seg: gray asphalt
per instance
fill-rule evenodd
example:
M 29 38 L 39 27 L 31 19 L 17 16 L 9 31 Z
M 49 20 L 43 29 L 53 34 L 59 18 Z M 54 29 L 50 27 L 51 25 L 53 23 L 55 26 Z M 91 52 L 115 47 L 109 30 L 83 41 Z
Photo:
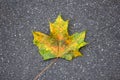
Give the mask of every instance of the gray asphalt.
M 49 27 L 48 20 L 53 21 L 54 21 L 57 16 L 57 15 L 61 13 L 63 18 L 66 20 L 66 19 L 70 19 L 69 30 L 68 28 L 70 35 L 71 35 L 76 32 L 80 32 L 84 30 L 88 30 L 87 31 L 86 41 L 90 43 L 85 47 L 80 50 L 84 55 L 83 57 L 79 57 L 71 61 L 67 61 L 63 59 L 59 59 L 55 64 L 40 77 L 39 80 L 120 80 L 120 0 L 0 0 L 0 80 L 33 80 L 33 79 L 43 68 L 49 64 L 51 60 L 47 61 L 43 61 L 41 56 L 39 56 L 38 50 L 36 46 L 32 43 L 33 38 L 32 34 L 32 30 L 40 31 L 44 33 L 49 34 Z

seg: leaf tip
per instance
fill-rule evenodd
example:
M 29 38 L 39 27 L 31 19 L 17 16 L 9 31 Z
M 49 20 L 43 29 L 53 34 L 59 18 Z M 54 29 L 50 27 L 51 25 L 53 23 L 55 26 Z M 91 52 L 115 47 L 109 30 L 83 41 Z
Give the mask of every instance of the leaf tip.
M 87 30 L 84 30 L 83 33 L 86 34 L 87 32 Z
M 32 30 L 32 32 L 31 30 L 32 34 L 36 31 Z
M 56 19 L 55 22 L 59 23 L 64 22 L 64 19 L 63 19 L 61 14 L 59 14 Z

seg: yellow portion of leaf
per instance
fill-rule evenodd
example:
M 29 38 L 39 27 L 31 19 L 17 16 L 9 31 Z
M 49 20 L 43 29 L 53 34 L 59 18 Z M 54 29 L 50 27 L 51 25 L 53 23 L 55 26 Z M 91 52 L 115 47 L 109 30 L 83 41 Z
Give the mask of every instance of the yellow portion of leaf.
M 74 57 L 82 56 L 82 54 L 77 50 L 73 52 Z
M 50 34 L 49 36 L 43 33 L 35 31 L 33 33 L 34 38 L 33 42 L 38 48 L 40 52 L 40 53 L 44 59 L 45 60 L 52 58 L 59 57 L 67 59 L 65 60 L 70 60 L 75 57 L 81 56 L 83 55 L 79 52 L 79 48 L 80 48 L 86 45 L 87 43 L 84 41 L 85 37 L 86 31 L 84 31 L 80 33 L 76 33 L 71 36 L 69 36 L 68 31 L 68 26 L 69 20 L 64 21 L 61 16 L 60 14 L 55 21 L 54 23 L 50 22 L 49 21 L 50 27 Z
M 56 19 L 54 23 L 49 22 L 50 26 L 50 28 L 51 36 L 55 38 L 55 39 L 59 41 L 64 39 L 68 36 L 68 30 L 67 32 L 68 24 L 68 20 L 66 21 L 63 20 L 60 14 L 57 19 Z M 65 35 L 66 37 L 64 37 Z

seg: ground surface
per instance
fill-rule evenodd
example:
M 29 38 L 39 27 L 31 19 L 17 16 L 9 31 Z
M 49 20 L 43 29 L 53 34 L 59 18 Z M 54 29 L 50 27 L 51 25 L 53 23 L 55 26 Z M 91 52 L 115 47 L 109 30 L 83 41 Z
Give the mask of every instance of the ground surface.
M 48 70 L 43 74 L 39 80 L 120 80 L 120 0 L 1 0 L 0 3 L 0 80 L 33 80 L 33 79 L 37 73 L 38 74 L 44 67 L 50 63 L 50 61 L 43 61 L 41 57 L 38 53 L 37 47 L 32 44 L 33 37 L 31 31 L 34 30 L 40 31 L 49 34 L 49 27 L 48 20 L 53 21 L 54 21 L 58 14 L 61 13 L 64 19 L 70 19 L 69 29 L 69 33 L 72 34 L 76 32 L 80 32 L 84 30 L 88 30 L 87 35 L 86 41 L 90 43 L 80 51 L 85 55 L 83 57 L 79 57 L 75 59 L 72 61 L 68 61 L 61 59 L 60 59 Z

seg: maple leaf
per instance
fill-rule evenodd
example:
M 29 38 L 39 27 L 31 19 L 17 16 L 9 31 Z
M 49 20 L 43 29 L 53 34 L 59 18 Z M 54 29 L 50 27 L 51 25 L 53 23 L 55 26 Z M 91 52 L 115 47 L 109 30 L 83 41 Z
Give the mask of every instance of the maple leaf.
M 61 16 L 62 15 L 58 15 L 57 20 L 56 18 L 55 22 L 51 23 L 53 22 L 49 22 L 50 26 L 50 35 L 47 35 L 43 33 L 37 31 L 33 31 L 33 34 L 34 38 L 33 43 L 38 47 L 39 51 L 39 52 L 45 61 L 46 60 L 53 58 L 63 58 L 67 60 L 71 60 L 76 57 L 81 56 L 83 55 L 79 52 L 79 48 L 80 48 L 86 45 L 88 43 L 84 41 L 85 37 L 86 31 L 82 31 L 81 33 L 76 33 L 72 35 L 69 35 L 68 30 L 68 26 L 69 20 L 64 21 Z

